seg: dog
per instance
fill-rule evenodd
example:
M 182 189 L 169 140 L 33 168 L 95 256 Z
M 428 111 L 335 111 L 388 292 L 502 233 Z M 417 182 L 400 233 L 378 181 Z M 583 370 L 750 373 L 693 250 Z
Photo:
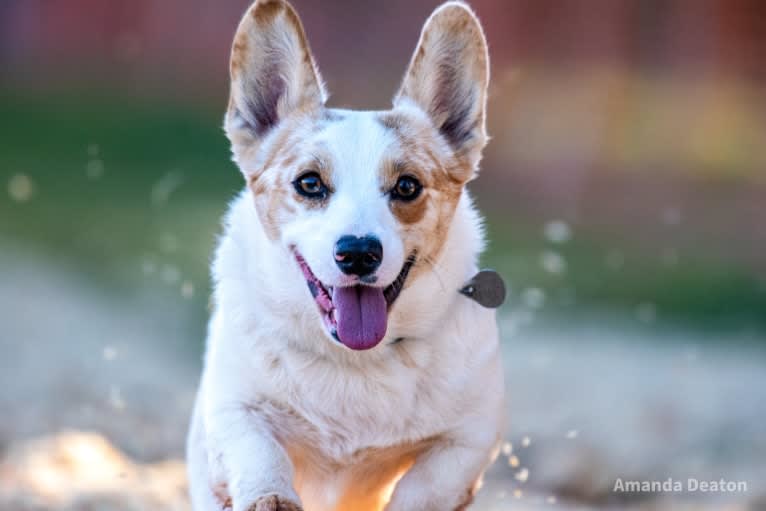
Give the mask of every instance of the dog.
M 463 2 L 446 2 L 430 15 L 390 111 L 357 111 L 325 107 L 326 93 L 297 12 L 285 0 L 257 0 L 244 15 L 234 38 L 230 62 L 231 90 L 223 127 L 247 186 L 231 203 L 213 263 L 214 296 L 202 376 L 187 441 L 189 482 L 193 510 L 274 511 L 429 511 L 461 510 L 469 507 L 484 472 L 496 456 L 503 429 L 504 389 L 495 312 L 457 292 L 477 272 L 477 259 L 484 246 L 482 220 L 464 186 L 476 176 L 487 137 L 485 123 L 489 62 L 484 31 L 472 10 Z

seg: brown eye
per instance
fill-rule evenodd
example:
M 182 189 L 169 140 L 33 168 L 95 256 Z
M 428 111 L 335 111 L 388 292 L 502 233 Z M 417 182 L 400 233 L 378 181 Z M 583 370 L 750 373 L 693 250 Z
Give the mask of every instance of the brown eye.
M 423 188 L 420 182 L 415 178 L 408 175 L 400 176 L 391 192 L 391 198 L 393 199 L 405 201 L 411 201 L 417 198 L 420 194 Z
M 312 171 L 303 174 L 293 182 L 293 186 L 300 195 L 314 199 L 323 199 L 327 196 L 328 190 L 318 173 Z

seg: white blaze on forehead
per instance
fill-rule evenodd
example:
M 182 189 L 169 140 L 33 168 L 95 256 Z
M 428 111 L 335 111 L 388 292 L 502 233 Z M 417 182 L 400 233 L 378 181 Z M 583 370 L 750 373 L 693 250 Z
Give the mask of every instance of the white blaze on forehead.
M 344 113 L 344 119 L 329 124 L 317 138 L 327 148 L 333 160 L 333 182 L 337 190 L 345 189 L 354 190 L 355 194 L 369 194 L 371 198 L 380 198 L 380 173 L 384 157 L 396 142 L 395 137 L 379 121 L 375 112 L 359 112 L 349 111 Z
M 396 278 L 404 262 L 405 256 L 398 223 L 389 208 L 389 199 L 383 187 L 382 176 L 383 170 L 398 142 L 393 134 L 380 123 L 375 112 L 342 111 L 341 118 L 331 121 L 313 140 L 327 162 L 333 191 L 327 207 L 312 214 L 311 235 L 297 242 L 318 278 L 331 285 L 343 278 L 334 262 L 333 249 L 335 242 L 343 235 L 363 236 L 372 234 L 379 238 L 383 246 L 383 261 L 377 273 L 381 284 L 388 284 Z
M 333 221 L 347 234 L 359 236 L 372 233 L 380 235 L 380 227 L 388 223 L 390 214 L 382 187 L 381 177 L 384 158 L 396 141 L 390 132 L 380 123 L 373 112 L 346 112 L 343 120 L 330 124 L 320 135 L 320 141 L 329 153 L 333 186 L 335 191 L 327 212 L 334 217 Z

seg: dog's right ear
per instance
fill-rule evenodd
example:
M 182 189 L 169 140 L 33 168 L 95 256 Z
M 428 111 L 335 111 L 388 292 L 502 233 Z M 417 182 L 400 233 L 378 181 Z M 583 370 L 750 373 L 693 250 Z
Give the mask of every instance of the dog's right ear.
M 284 0 L 256 0 L 241 20 L 234 39 L 230 61 L 231 92 L 225 123 L 225 130 L 231 142 L 235 160 L 242 165 L 245 156 L 257 150 L 260 141 L 285 118 L 296 112 L 309 112 L 322 107 L 327 98 L 300 20 L 292 6 Z

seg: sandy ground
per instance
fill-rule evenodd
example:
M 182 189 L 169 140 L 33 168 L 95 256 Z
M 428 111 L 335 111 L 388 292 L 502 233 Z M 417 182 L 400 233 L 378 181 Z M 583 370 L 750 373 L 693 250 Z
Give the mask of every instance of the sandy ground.
M 633 321 L 607 321 L 594 314 L 572 324 L 550 323 L 534 318 L 534 311 L 518 309 L 502 316 L 509 405 L 509 432 L 503 454 L 488 474 L 474 509 L 490 511 L 536 509 L 766 510 L 766 342 L 747 332 L 721 334 L 675 331 Z M 194 340 L 188 339 L 189 307 L 181 299 L 165 300 L 150 285 L 131 296 L 116 297 L 89 285 L 75 275 L 41 261 L 0 255 L 0 308 L 3 312 L 0 336 L 0 510 L 127 510 L 188 509 L 182 459 L 186 423 L 199 370 Z M 617 479 L 666 481 L 669 477 L 686 483 L 687 479 L 745 481 L 748 491 L 724 493 L 678 492 L 627 494 L 613 491 Z

